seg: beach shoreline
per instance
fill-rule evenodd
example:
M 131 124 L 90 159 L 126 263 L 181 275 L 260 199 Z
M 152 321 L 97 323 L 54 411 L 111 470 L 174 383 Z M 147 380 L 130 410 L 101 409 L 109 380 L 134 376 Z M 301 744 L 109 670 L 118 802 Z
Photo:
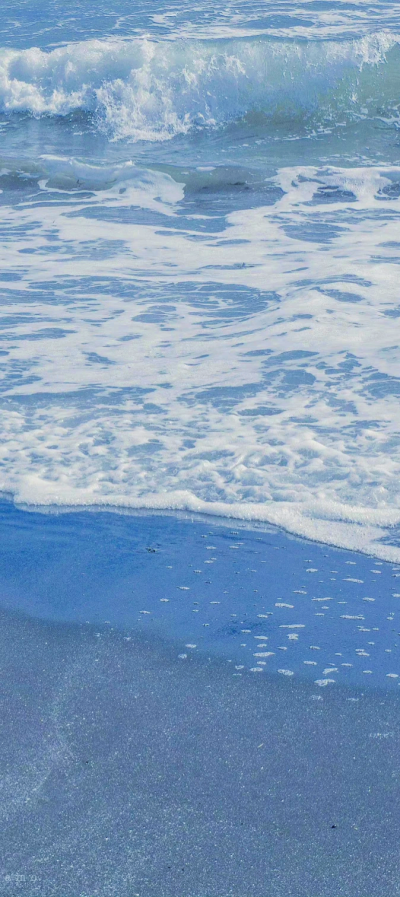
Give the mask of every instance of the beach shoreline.
M 192 653 L 225 658 L 237 677 L 245 671 L 293 676 L 317 683 L 319 688 L 339 684 L 384 690 L 399 688 L 398 650 L 400 602 L 399 567 L 367 556 L 304 540 L 271 526 L 233 528 L 230 520 L 218 525 L 209 518 L 199 519 L 192 515 L 72 510 L 55 514 L 21 510 L 8 502 L 0 503 L 0 531 L 2 547 L 0 558 L 1 606 L 49 621 L 106 625 L 128 633 L 152 634 L 174 644 L 183 661 Z

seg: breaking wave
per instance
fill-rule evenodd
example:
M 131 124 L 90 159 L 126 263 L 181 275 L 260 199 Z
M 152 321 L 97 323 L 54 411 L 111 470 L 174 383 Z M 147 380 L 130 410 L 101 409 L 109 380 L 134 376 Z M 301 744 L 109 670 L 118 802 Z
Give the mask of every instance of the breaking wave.
M 48 52 L 35 48 L 20 50 L 0 49 L 0 109 L 3 113 L 28 112 L 35 116 L 66 116 L 80 111 L 91 114 L 98 128 L 114 139 L 163 141 L 196 128 L 220 126 L 256 114 L 278 123 L 299 121 L 314 126 L 329 126 L 366 117 L 397 121 L 399 117 L 400 88 L 400 36 L 381 32 L 355 40 L 293 41 L 255 37 L 239 39 L 154 41 L 145 38 L 125 40 L 91 40 L 60 47 Z

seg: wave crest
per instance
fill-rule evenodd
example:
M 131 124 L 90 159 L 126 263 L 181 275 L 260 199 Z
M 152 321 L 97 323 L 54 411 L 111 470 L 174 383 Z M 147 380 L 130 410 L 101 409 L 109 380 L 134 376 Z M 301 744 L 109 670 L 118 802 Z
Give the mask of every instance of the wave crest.
M 27 50 L 0 49 L 0 109 L 5 113 L 27 111 L 35 115 L 67 115 L 80 110 L 92 114 L 97 124 L 111 139 L 164 140 L 198 127 L 219 126 L 258 112 L 277 123 L 293 120 L 327 123 L 364 117 L 399 118 L 400 37 L 382 32 L 358 40 L 305 42 L 258 38 L 204 41 L 197 40 L 151 41 L 143 38 L 123 41 L 95 40 L 72 44 L 47 52 L 34 48 Z

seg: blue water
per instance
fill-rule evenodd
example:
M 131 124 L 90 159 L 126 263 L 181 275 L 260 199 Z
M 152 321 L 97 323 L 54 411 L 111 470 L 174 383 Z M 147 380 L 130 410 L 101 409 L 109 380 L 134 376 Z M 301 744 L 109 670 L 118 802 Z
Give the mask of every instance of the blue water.
M 215 9 L 206 2 L 188 10 L 184 4 L 81 4 L 65 6 L 54 2 L 2 7 L 0 60 L 1 398 L 0 490 L 23 506 L 108 507 L 197 513 L 283 527 L 290 533 L 375 557 L 390 565 L 400 562 L 399 350 L 397 345 L 400 169 L 399 152 L 400 22 L 394 4 L 238 3 Z
M 400 554 L 393 528 L 400 523 L 399 354 L 397 347 L 400 166 L 399 138 L 400 22 L 396 3 L 240 2 L 218 8 L 204 1 L 191 8 L 181 3 L 57 3 L 3 4 L 0 20 L 1 384 L 0 488 L 17 502 L 31 505 L 102 506 L 186 510 L 276 524 L 294 533 L 398 563 Z
M 312 681 L 317 693 L 331 685 L 397 691 L 399 686 L 400 567 L 351 552 L 301 540 L 269 526 L 233 530 L 230 524 L 216 525 L 213 518 L 200 519 L 189 515 L 125 514 L 90 512 L 47 514 L 22 511 L 5 502 L 0 507 L 0 603 L 3 608 L 45 620 L 99 627 L 98 638 L 117 629 L 133 647 L 138 633 L 170 644 L 173 656 L 183 661 L 217 657 L 226 662 L 233 677 L 264 673 Z
M 1 799 L 0 895 L 11 897 L 267 897 L 398 897 L 399 714 L 400 488 L 399 398 L 400 12 L 393 0 L 228 0 L 223 4 L 177 0 L 4 0 L 0 12 L 0 616 L 1 620 L 0 759 Z

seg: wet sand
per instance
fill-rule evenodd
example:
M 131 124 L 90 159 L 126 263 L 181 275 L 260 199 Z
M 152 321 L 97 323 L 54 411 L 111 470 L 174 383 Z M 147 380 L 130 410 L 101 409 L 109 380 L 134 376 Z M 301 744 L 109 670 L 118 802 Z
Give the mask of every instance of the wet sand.
M 66 594 L 82 595 L 95 612 L 97 588 L 109 562 L 92 540 L 95 515 L 47 516 L 27 514 L 8 508 L 2 523 L 1 700 L 0 772 L 2 780 L 0 894 L 10 897 L 221 897 L 395 897 L 399 894 L 398 807 L 400 794 L 399 701 L 392 679 L 386 688 L 335 683 L 323 688 L 297 673 L 291 677 L 274 672 L 256 675 L 247 667 L 239 671 L 223 651 L 180 649 L 180 637 L 169 639 L 162 623 L 146 624 L 71 620 L 75 612 Z M 109 544 L 119 534 L 120 553 L 126 552 L 124 517 L 104 515 Z M 95 578 L 83 547 L 82 525 L 89 527 L 93 553 L 97 552 L 99 574 Z M 31 610 L 17 606 L 17 597 L 31 582 Z M 115 565 L 109 571 L 109 584 L 125 568 L 114 544 Z M 182 573 L 190 555 L 190 543 L 179 543 Z M 144 564 L 157 557 L 156 544 L 143 546 Z M 78 534 L 83 559 L 80 567 L 72 533 Z M 54 619 L 43 619 L 53 595 Z M 49 558 L 48 564 L 38 565 L 38 551 Z M 81 586 L 85 555 L 88 583 Z M 99 597 L 103 610 L 107 588 Z
M 225 659 L 238 677 L 245 670 L 305 678 L 323 685 L 346 684 L 370 688 L 400 690 L 400 566 L 363 555 L 296 538 L 275 527 L 239 527 L 236 521 L 221 521 L 188 515 L 134 514 L 89 511 L 47 514 L 23 511 L 4 501 L 0 506 L 0 605 L 45 620 L 99 624 L 160 637 L 174 644 L 183 661 L 192 652 Z

